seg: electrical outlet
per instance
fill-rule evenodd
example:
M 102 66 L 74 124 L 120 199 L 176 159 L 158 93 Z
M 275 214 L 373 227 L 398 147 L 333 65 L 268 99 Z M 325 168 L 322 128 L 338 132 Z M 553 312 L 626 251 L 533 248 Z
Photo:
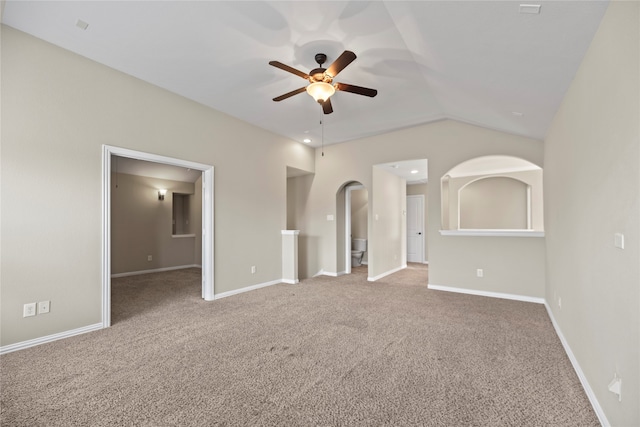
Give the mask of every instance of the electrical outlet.
M 148 255 L 147 259 L 148 261 L 152 261 L 152 255 Z
M 478 278 L 482 278 L 483 276 L 483 269 L 477 269 L 477 276 Z
M 561 308 L 562 306 L 562 301 L 560 296 L 558 299 L 558 307 Z
M 256 266 L 251 266 L 251 273 L 254 274 L 255 274 L 257 270 L 256 271 Z
M 614 377 L 614 379 L 609 383 L 608 390 L 618 396 L 618 400 L 620 401 L 622 400 L 621 391 L 621 378 L 615 372 Z
M 23 309 L 23 317 L 28 317 L 35 316 L 36 314 L 36 302 L 32 303 L 24 304 Z
M 50 309 L 50 301 L 42 301 L 37 303 L 37 312 L 38 314 L 42 314 L 49 313 Z

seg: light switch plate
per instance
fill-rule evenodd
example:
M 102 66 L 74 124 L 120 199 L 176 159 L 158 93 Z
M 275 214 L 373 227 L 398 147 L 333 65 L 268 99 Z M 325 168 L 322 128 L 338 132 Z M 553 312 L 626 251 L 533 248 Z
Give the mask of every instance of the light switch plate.
M 36 303 L 28 303 L 23 305 L 23 317 L 27 317 L 36 316 Z
M 614 243 L 615 247 L 622 249 L 624 249 L 624 235 L 620 233 L 615 233 L 614 238 Z

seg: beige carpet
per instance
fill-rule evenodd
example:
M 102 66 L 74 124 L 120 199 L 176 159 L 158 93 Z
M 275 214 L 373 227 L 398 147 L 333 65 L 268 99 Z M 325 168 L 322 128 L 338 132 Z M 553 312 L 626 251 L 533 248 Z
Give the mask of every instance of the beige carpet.
M 199 426 L 211 425 L 308 426 L 386 425 L 447 426 L 586 426 L 599 424 L 542 305 L 441 292 L 426 289 L 426 267 L 416 265 L 374 283 L 367 283 L 365 268 L 339 278 L 319 277 L 294 285 L 281 284 L 211 302 L 200 300 L 200 271 L 194 269 L 113 279 L 113 327 L 1 356 L 1 420 L 5 426 Z

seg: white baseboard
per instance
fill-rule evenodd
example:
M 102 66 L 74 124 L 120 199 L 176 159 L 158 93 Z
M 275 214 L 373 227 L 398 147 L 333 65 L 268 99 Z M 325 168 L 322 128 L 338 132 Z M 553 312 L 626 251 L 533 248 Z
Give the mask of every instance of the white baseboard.
M 528 302 L 544 304 L 556 333 L 560 340 L 567 355 L 596 414 L 602 426 L 610 426 L 605 414 L 596 397 L 586 377 L 566 340 L 561 331 L 546 300 L 542 298 L 492 292 L 481 291 L 429 284 L 428 289 L 490 297 L 507 299 Z
M 297 279 L 293 280 L 289 279 L 282 279 L 281 283 L 292 284 L 298 284 L 299 282 L 299 280 Z
M 564 337 L 553 315 L 553 313 L 547 302 L 545 300 L 544 304 L 553 326 L 573 367 L 592 406 L 602 426 L 610 426 L 605 414 L 596 397 L 594 392 L 584 374 L 568 343 Z
M 283 283 L 283 279 L 275 280 L 258 284 L 245 287 L 238 289 L 220 293 L 214 293 L 214 300 L 216 300 L 238 294 L 250 291 L 277 284 Z
M 546 303 L 544 298 L 519 295 L 495 292 L 484 291 L 461 288 L 437 285 L 433 284 L 428 284 L 428 289 L 451 292 L 496 298 L 497 298 L 528 302 L 542 304 Z
M 184 265 L 180 266 L 168 267 L 154 269 L 129 272 L 112 274 L 111 277 L 114 278 L 124 277 L 131 276 L 139 275 L 176 270 L 191 268 L 202 268 L 201 265 L 195 264 L 190 265 Z
M 380 279 L 394 273 L 406 268 L 407 268 L 407 264 L 405 264 L 401 266 L 383 273 L 378 275 L 374 277 L 368 277 L 367 280 L 372 282 Z
M 90 325 L 72 330 L 54 334 L 29 340 L 21 342 L 0 347 L 0 354 L 4 354 L 24 349 L 42 344 L 47 343 L 74 336 L 98 330 L 103 329 L 103 323 L 97 323 L 96 324 Z
M 321 275 L 324 275 L 332 277 L 338 277 L 346 274 L 346 271 L 338 272 L 330 272 L 322 270 L 319 272 L 314 277 Z

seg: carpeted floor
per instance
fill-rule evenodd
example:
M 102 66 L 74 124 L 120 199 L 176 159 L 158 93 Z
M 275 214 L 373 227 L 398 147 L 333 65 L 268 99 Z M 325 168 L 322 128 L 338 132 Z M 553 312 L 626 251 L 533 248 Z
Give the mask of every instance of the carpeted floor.
M 425 265 L 414 265 L 374 283 L 366 282 L 366 268 L 357 268 L 351 276 L 313 278 L 296 285 L 277 285 L 207 303 L 200 299 L 200 270 L 193 269 L 114 279 L 112 285 L 113 327 L 1 356 L 1 425 L 10 426 L 203 426 L 207 425 L 312 426 L 382 425 L 405 426 L 587 426 L 599 424 L 542 305 L 427 290 Z

